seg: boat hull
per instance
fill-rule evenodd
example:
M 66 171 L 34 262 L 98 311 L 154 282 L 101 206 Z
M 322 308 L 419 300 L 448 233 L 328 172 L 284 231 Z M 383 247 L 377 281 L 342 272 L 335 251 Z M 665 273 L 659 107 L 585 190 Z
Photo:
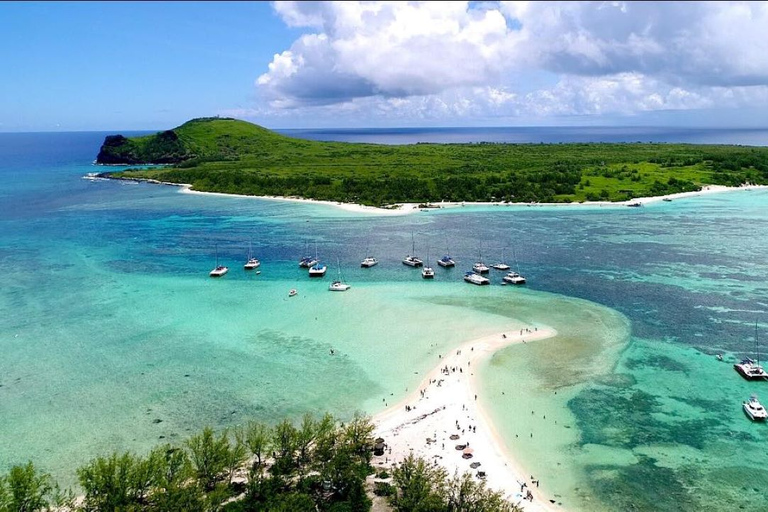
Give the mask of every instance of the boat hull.
M 423 266 L 423 262 L 421 260 L 415 259 L 404 259 L 402 262 L 404 265 L 412 267 L 419 267 Z

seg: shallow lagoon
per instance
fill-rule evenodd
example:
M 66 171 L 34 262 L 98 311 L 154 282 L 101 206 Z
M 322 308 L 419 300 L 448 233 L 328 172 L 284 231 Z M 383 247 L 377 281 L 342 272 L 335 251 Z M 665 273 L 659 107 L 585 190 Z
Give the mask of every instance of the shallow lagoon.
M 78 134 L 49 136 L 50 145 L 42 155 L 3 146 L 0 222 L 0 257 L 6 270 L 0 278 L 0 419 L 2 468 L 29 458 L 66 481 L 88 457 L 115 449 L 143 450 L 160 440 L 177 440 L 206 424 L 229 426 L 255 417 L 270 420 L 325 408 L 346 416 L 356 409 L 375 411 L 400 396 L 437 362 L 437 355 L 462 341 L 528 322 L 556 326 L 562 335 L 537 345 L 519 345 L 500 352 L 482 370 L 489 408 L 510 448 L 563 504 L 572 509 L 717 510 L 740 507 L 757 511 L 768 499 L 768 429 L 745 420 L 739 402 L 768 383 L 747 384 L 731 368 L 732 359 L 751 349 L 755 321 L 766 331 L 768 192 L 739 192 L 661 203 L 638 209 L 492 207 L 423 212 L 409 217 L 360 217 L 319 205 L 185 195 L 170 187 L 82 180 L 102 135 Z M 496 286 L 479 288 L 461 283 L 461 274 L 481 252 L 487 262 L 499 257 L 503 245 L 514 246 L 521 272 L 529 279 L 528 289 Z M 435 259 L 447 248 L 461 263 L 453 272 L 438 268 L 435 283 L 425 282 L 398 261 L 410 250 L 412 232 L 420 254 Z M 324 282 L 311 281 L 295 265 L 307 242 L 330 266 Z M 240 270 L 250 239 L 264 264 L 258 277 Z M 327 292 L 327 283 L 336 273 L 336 257 L 353 289 L 342 295 Z M 231 273 L 219 281 L 207 278 L 216 249 Z M 357 268 L 367 246 L 383 261 L 377 268 Z M 288 289 L 297 287 L 300 296 L 288 300 Z M 723 352 L 726 364 L 712 357 Z

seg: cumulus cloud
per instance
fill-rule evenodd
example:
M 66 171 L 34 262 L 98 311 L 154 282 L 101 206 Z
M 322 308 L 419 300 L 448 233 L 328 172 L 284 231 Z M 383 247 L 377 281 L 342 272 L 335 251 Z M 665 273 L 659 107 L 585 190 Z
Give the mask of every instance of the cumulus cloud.
M 309 106 L 321 110 L 367 111 L 381 116 L 400 115 L 411 117 L 528 116 L 623 113 L 670 109 L 700 109 L 722 104 L 740 106 L 753 101 L 766 101 L 768 90 L 768 3 L 600 2 L 274 2 L 275 12 L 287 25 L 305 30 L 303 35 L 275 57 L 255 83 L 271 112 Z M 547 83 L 532 84 L 534 75 L 542 73 L 553 78 Z

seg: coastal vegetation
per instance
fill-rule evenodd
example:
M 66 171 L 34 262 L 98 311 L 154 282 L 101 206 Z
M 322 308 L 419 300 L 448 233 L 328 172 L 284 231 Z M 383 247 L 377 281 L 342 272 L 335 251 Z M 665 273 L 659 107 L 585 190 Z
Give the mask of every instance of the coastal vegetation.
M 285 420 L 273 426 L 252 422 L 243 427 L 216 433 L 208 427 L 179 446 L 163 444 L 144 456 L 127 452 L 98 457 L 76 470 L 82 494 L 78 499 L 73 491 L 60 489 L 51 476 L 38 470 L 32 463 L 12 467 L 8 474 L 0 477 L 0 512 L 75 511 L 82 512 L 364 512 L 372 509 L 372 495 L 386 496 L 389 509 L 398 512 L 513 512 L 517 509 L 468 474 L 448 478 L 444 470 L 411 455 L 389 473 L 382 471 L 376 474 L 371 464 L 374 449 L 373 426 L 367 417 L 356 415 L 348 422 L 340 422 L 328 414 L 318 419 L 307 414 L 298 424 Z M 368 482 L 376 478 L 372 490 Z
M 129 138 L 118 135 L 106 137 L 96 162 L 106 164 L 170 164 L 161 168 L 135 169 L 103 174 L 118 178 L 147 179 L 179 184 L 191 184 L 194 190 L 232 194 L 286 196 L 356 203 L 377 206 L 406 202 L 424 203 L 444 201 L 573 202 L 602 200 L 614 201 L 698 190 L 704 185 L 768 184 L 768 148 L 716 145 L 628 143 L 508 144 L 493 143 L 386 145 L 302 140 L 284 136 L 250 123 L 229 118 L 201 118 L 153 135 Z

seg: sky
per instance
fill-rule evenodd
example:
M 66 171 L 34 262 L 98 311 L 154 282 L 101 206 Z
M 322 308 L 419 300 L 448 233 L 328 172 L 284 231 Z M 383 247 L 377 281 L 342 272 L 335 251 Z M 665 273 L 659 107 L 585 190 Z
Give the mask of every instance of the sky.
M 270 128 L 309 128 L 600 125 L 722 127 L 768 127 L 768 2 L 133 2 L 0 2 L 0 131 L 158 130 L 176 126 L 193 117 L 221 115 L 248 120 Z

